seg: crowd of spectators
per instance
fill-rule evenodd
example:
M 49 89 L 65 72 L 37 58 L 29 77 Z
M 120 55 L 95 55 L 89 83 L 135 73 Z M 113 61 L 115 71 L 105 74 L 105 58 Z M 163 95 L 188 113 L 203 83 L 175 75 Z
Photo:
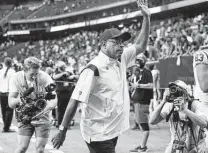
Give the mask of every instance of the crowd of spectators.
M 20 4 L 17 6 L 11 5 L 13 9 L 14 10 L 8 9 L 7 10 L 7 5 L 2 5 L 0 8 L 0 16 L 2 16 L 3 17 L 11 12 L 11 14 L 7 17 L 7 21 L 12 20 L 20 19 L 24 19 L 31 18 L 29 19 L 36 18 L 47 17 L 69 13 L 96 7 L 100 6 L 109 5 L 107 4 L 117 3 L 123 1 L 128 1 L 126 0 L 76 0 L 43 0 L 40 4 L 40 2 L 33 3 L 29 2 L 28 4 Z M 150 0 L 148 1 L 150 9 L 152 7 L 159 6 L 179 1 L 183 1 L 181 0 Z M 109 11 L 105 12 L 104 11 L 104 16 L 115 14 L 117 12 L 110 12 L 110 14 L 108 14 Z M 124 13 L 127 11 L 131 11 L 124 7 L 119 13 Z M 116 10 L 120 8 L 117 8 L 113 10 Z M 1 10 L 3 10 L 2 12 L 1 14 Z
M 15 46 L 16 43 L 14 43 L 16 42 L 9 39 L 8 40 L 4 40 L 0 41 L 0 51 L 4 51 L 9 48 L 13 46 Z
M 166 20 L 160 21 L 159 24 L 152 23 L 151 32 L 149 39 L 149 44 L 145 52 L 149 60 L 158 60 L 164 58 L 192 55 L 200 46 L 208 44 L 208 37 L 207 33 L 208 29 L 207 24 L 207 20 L 208 14 L 204 13 L 194 17 L 184 18 L 180 16 Z M 77 33 L 68 35 L 67 37 L 44 41 L 42 40 L 35 42 L 27 42 L 23 48 L 19 49 L 17 53 L 14 58 L 21 62 L 21 59 L 30 55 L 36 56 L 43 61 L 43 66 L 53 66 L 57 60 L 62 60 L 66 62 L 69 66 L 73 67 L 76 65 L 81 70 L 83 66 L 98 53 L 100 48 L 99 37 L 100 32 L 96 31 L 82 31 Z M 134 42 L 136 36 L 139 31 L 141 24 L 140 22 L 136 22 L 129 25 L 120 25 L 120 29 L 123 31 L 129 31 L 132 35 L 132 39 L 128 43 L 130 44 Z

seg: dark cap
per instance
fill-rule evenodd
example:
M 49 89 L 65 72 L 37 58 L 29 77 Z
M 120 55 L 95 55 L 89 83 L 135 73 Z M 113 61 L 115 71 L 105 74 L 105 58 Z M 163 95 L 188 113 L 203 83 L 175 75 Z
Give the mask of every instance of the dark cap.
M 12 64 L 12 59 L 10 57 L 6 57 L 4 60 L 5 67 L 6 66 L 11 66 Z
M 129 32 L 125 32 L 123 33 L 119 30 L 116 28 L 112 28 L 110 29 L 106 29 L 102 34 L 100 38 L 101 43 L 103 41 L 109 40 L 108 39 L 120 38 L 123 40 L 121 41 L 126 41 L 130 39 L 131 38 L 131 34 Z
M 147 61 L 147 57 L 143 54 L 145 53 L 141 53 L 136 56 L 136 60 L 142 60 L 145 64 Z

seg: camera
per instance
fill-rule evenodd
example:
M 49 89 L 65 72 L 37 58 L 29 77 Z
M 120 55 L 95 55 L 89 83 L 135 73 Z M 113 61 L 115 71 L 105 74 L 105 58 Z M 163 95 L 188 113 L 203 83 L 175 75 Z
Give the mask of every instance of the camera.
M 184 141 L 174 140 L 172 150 L 173 148 L 172 152 L 175 153 L 178 151 L 183 151 L 186 146 L 185 142 Z
M 22 122 L 24 124 L 29 124 L 32 120 L 33 116 L 34 116 L 38 113 L 36 112 L 40 112 L 46 107 L 47 101 L 48 100 L 55 99 L 56 95 L 51 92 L 55 91 L 56 85 L 54 84 L 49 84 L 49 85 L 45 87 L 45 93 L 43 93 L 37 94 L 37 95 L 36 99 L 32 99 L 28 97 L 34 90 L 34 87 L 32 87 L 28 89 L 24 92 L 22 97 L 21 98 L 22 104 L 17 106 L 16 111 L 16 117 L 18 121 L 18 122 Z
M 176 85 L 172 84 L 170 84 L 169 87 L 170 94 L 166 97 L 166 101 L 169 102 L 173 102 L 176 98 L 181 97 L 183 97 L 187 95 L 186 91 L 180 87 Z

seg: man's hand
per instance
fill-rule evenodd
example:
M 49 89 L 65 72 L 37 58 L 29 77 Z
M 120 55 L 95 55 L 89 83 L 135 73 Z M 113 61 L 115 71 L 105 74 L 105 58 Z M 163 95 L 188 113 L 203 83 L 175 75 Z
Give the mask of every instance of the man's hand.
M 139 87 L 139 84 L 137 83 L 132 83 L 130 82 L 132 88 L 135 89 Z
M 148 8 L 148 0 L 137 0 L 137 4 L 141 11 L 143 15 L 144 16 L 149 17 L 151 14 Z
M 171 95 L 170 94 L 169 88 L 168 88 L 166 89 L 165 90 L 163 96 L 163 101 L 166 101 L 167 96 Z
M 55 149 L 59 149 L 60 147 L 60 145 L 61 147 L 65 139 L 66 135 L 66 131 L 62 130 L 58 130 L 60 131 L 53 137 L 51 141 L 52 141 L 53 145 L 53 146 Z
M 175 99 L 173 103 L 176 109 L 180 111 L 185 111 L 183 110 L 187 109 L 187 106 L 183 97 L 177 97 L 179 98 Z

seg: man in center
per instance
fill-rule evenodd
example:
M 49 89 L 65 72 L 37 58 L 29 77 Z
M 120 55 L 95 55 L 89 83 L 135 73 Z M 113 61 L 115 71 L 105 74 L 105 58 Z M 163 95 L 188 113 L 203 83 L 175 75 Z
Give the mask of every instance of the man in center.
M 130 100 L 128 90 L 128 84 L 126 74 L 126 70 L 134 64 L 136 56 L 140 53 L 144 52 L 147 46 L 150 27 L 150 13 L 145 1 L 143 0 L 138 0 L 137 3 L 143 15 L 143 22 L 140 34 L 136 40 L 134 45 L 124 48 L 123 42 L 128 40 L 132 37 L 129 32 L 122 33 L 117 28 L 106 29 L 100 37 L 101 46 L 101 50 L 98 55 L 91 61 L 89 63 L 81 73 L 78 81 L 66 110 L 64 117 L 58 132 L 52 140 L 54 148 L 58 148 L 64 143 L 68 125 L 73 118 L 79 103 L 83 105 L 81 120 L 80 124 L 82 136 L 88 147 L 91 153 L 115 153 L 115 149 L 118 137 L 124 132 L 129 129 L 129 122 Z

